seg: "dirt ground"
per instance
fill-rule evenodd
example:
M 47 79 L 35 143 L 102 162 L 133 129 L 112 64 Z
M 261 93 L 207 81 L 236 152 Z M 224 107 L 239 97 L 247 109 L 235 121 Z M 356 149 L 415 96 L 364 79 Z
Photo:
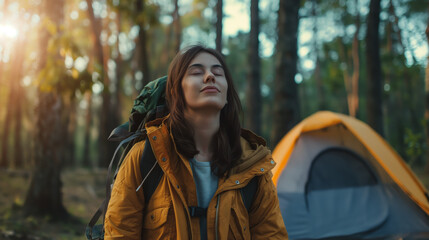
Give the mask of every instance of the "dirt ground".
M 25 200 L 26 191 L 30 183 L 30 172 L 9 170 L 7 171 L 0 171 L 0 240 L 5 239 L 32 239 L 36 240 L 61 239 L 71 240 L 78 239 L 85 239 L 84 234 L 86 225 L 89 221 L 103 200 L 105 195 L 105 182 L 106 170 L 97 170 L 75 169 L 71 170 L 66 170 L 62 173 L 63 189 L 63 203 L 72 218 L 59 221 L 53 221 L 47 218 L 24 217 L 22 213 L 21 208 Z

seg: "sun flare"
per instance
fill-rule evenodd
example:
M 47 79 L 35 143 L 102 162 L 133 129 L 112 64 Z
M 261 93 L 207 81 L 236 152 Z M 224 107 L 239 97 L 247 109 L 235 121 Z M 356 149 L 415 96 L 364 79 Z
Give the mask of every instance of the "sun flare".
M 6 38 L 9 39 L 15 39 L 17 37 L 18 33 L 18 29 L 14 26 L 10 24 L 0 24 L 0 39 Z

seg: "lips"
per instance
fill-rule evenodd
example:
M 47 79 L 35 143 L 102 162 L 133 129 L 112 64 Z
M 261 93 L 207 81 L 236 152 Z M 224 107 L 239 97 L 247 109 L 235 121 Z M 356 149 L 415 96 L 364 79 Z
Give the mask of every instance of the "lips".
M 219 92 L 221 91 L 217 88 L 213 86 L 208 86 L 204 87 L 201 91 L 202 92 Z

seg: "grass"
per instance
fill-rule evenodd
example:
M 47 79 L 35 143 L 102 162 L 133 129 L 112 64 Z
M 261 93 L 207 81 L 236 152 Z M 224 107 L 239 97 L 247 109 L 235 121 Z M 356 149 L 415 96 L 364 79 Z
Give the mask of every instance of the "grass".
M 97 170 L 93 171 L 82 169 L 75 169 L 71 170 L 65 170 L 62 175 L 63 187 L 63 201 L 64 205 L 71 216 L 71 218 L 60 221 L 53 221 L 47 217 L 25 217 L 22 212 L 21 208 L 24 202 L 27 189 L 30 183 L 30 173 L 23 171 L 0 171 L 0 239 L 32 239 L 36 240 L 63 239 L 68 240 L 81 239 L 85 239 L 84 235 L 85 227 L 103 200 L 105 195 L 105 181 L 106 171 Z

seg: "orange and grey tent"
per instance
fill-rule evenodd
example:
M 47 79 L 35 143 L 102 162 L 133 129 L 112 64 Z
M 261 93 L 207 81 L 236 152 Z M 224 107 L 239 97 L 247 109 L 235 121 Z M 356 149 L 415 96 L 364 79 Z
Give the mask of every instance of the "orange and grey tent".
M 273 179 L 277 187 L 280 206 L 287 230 L 291 239 L 321 239 L 325 238 L 346 239 L 386 239 L 429 239 L 429 204 L 427 192 L 416 176 L 403 160 L 383 138 L 363 122 L 348 116 L 331 112 L 324 111 L 316 113 L 299 123 L 278 143 L 273 152 L 273 158 L 278 162 L 273 172 Z

